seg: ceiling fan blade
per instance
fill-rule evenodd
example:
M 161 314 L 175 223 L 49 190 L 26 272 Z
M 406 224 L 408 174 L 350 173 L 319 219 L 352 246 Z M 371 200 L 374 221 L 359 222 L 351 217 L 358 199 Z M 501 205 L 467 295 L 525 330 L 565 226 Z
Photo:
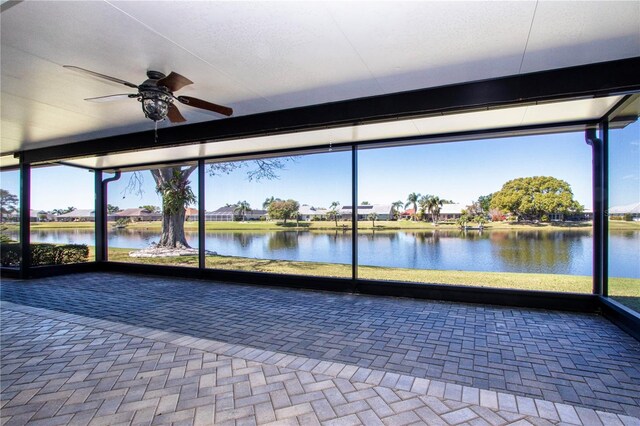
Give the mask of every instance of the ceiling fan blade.
M 170 104 L 167 116 L 170 121 L 170 122 L 175 123 L 185 122 L 187 121 L 182 115 L 179 110 L 174 104 Z
M 158 86 L 164 86 L 168 88 L 171 92 L 175 92 L 185 86 L 193 83 L 192 81 L 181 75 L 172 71 L 169 75 L 157 81 Z
M 207 110 L 215 112 L 226 116 L 230 116 L 233 114 L 233 110 L 231 108 L 211 103 L 200 99 L 187 96 L 178 96 L 176 99 L 182 103 L 193 107 Z
M 67 65 L 63 65 L 63 67 L 74 71 L 83 73 L 91 75 L 95 77 L 103 79 L 117 83 L 133 88 L 138 88 L 138 86 L 134 84 L 117 78 L 102 74 L 82 68 L 75 66 Z
M 115 95 L 110 95 L 97 97 L 87 98 L 83 100 L 91 102 L 102 103 L 116 101 L 124 99 L 133 98 L 135 98 L 139 95 L 135 94 L 113 94 Z

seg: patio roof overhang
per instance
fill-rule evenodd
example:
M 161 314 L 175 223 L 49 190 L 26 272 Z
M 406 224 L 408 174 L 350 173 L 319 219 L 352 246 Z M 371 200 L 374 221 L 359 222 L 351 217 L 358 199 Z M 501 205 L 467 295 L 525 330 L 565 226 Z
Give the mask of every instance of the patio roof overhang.
M 549 131 L 581 130 L 595 125 L 630 95 L 640 90 L 640 57 L 432 88 L 423 89 L 262 113 L 160 129 L 156 138 L 152 130 L 24 151 L 12 158 L 8 156 L 0 158 L 2 167 L 17 165 L 19 159 L 30 164 L 60 162 L 75 166 L 109 171 L 128 167 L 188 161 L 204 158 L 226 158 L 243 155 L 261 154 L 322 147 L 390 141 L 412 143 L 418 140 L 457 140 L 475 135 L 494 135 L 498 136 Z

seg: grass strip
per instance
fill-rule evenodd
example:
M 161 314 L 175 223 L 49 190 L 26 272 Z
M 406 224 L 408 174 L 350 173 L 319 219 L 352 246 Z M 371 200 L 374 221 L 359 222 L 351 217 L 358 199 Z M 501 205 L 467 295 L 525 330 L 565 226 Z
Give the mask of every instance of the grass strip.
M 360 278 L 387 281 L 397 281 L 445 284 L 510 289 L 535 290 L 557 292 L 584 293 L 588 294 L 592 292 L 592 278 L 588 276 L 526 273 L 437 270 L 430 270 L 368 266 L 360 266 L 358 272 Z M 218 269 L 286 274 L 350 278 L 351 265 L 341 264 L 262 259 L 258 259 L 230 256 L 214 255 L 206 257 L 206 267 Z M 132 250 L 111 248 L 109 252 L 109 260 L 123 262 L 194 267 L 198 266 L 197 256 L 187 256 L 156 258 L 133 258 L 127 254 Z M 611 294 L 625 299 L 628 306 L 640 311 L 640 279 L 622 278 L 609 278 Z

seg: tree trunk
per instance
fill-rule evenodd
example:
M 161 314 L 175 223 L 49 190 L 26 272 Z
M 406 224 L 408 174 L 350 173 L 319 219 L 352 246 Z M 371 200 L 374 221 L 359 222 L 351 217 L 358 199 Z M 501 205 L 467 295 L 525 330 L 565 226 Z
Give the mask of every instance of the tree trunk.
M 162 234 L 158 245 L 163 247 L 174 248 L 190 248 L 186 240 L 184 229 L 185 210 L 182 210 L 177 213 L 171 214 L 167 214 L 163 213 L 162 224 Z M 163 212 L 164 210 L 164 204 L 163 206 Z

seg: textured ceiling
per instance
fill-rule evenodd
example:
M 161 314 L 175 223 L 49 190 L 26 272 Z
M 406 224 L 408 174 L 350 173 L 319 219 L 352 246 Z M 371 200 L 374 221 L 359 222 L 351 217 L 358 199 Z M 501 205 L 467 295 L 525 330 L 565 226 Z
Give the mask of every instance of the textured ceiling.
M 61 68 L 63 64 L 71 64 L 141 84 L 148 69 L 184 74 L 196 83 L 178 92 L 234 107 L 235 116 L 353 98 L 597 62 L 640 56 L 640 1 L 619 2 L 396 2 L 106 2 L 23 1 L 12 5 L 5 3 L 1 15 L 1 49 L 2 153 L 151 129 L 154 123 L 145 118 L 136 100 L 100 104 L 85 102 L 83 98 L 128 92 L 126 87 L 93 79 Z M 185 106 L 180 108 L 190 123 L 220 118 Z

